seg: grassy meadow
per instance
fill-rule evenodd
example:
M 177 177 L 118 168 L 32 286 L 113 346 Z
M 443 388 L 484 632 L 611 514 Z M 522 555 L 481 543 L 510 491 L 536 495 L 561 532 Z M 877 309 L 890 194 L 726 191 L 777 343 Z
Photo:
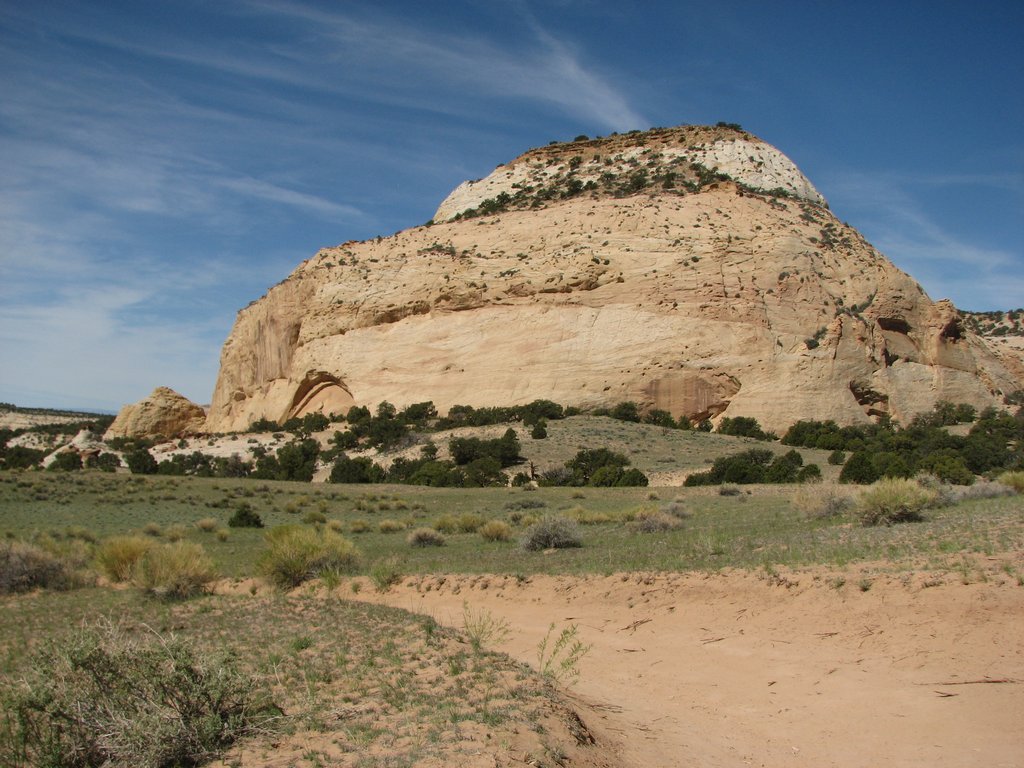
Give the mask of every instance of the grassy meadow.
M 360 572 L 369 573 L 383 562 L 397 573 L 607 573 L 635 570 L 681 570 L 815 565 L 840 566 L 856 561 L 885 561 L 892 568 L 942 567 L 951 555 L 966 553 L 992 554 L 1024 549 L 1024 507 L 1019 496 L 972 500 L 927 510 L 922 521 L 903 525 L 864 527 L 844 515 L 814 518 L 794 503 L 797 486 L 736 486 L 737 495 L 721 495 L 718 488 L 543 488 L 532 490 L 505 488 L 460 489 L 407 486 L 346 486 L 180 477 L 140 476 L 86 472 L 70 474 L 33 472 L 0 474 L 0 535 L 28 540 L 44 534 L 54 540 L 96 540 L 119 534 L 137 533 L 159 540 L 187 540 L 202 544 L 222 577 L 257 576 L 256 562 L 265 546 L 264 530 L 284 524 L 325 526 L 351 540 L 360 552 Z M 524 551 L 517 542 L 529 525 L 548 515 L 568 516 L 579 521 L 584 546 L 545 553 Z M 643 533 L 635 523 L 638 516 L 668 510 L 679 524 L 666 532 Z M 446 539 L 442 547 L 414 547 L 406 542 L 410 529 L 438 526 Z M 267 528 L 227 528 L 227 521 L 241 505 L 258 513 Z M 512 534 L 508 541 L 487 541 L 476 531 L 489 520 L 506 521 Z
M 307 766 L 340 765 L 362 768 L 466 763 L 482 750 L 539 765 L 563 765 L 573 749 L 587 749 L 571 709 L 539 673 L 486 649 L 503 629 L 484 615 L 466 616 L 462 631 L 442 628 L 428 617 L 343 599 L 359 589 L 383 589 L 406 576 L 430 574 L 607 574 L 630 571 L 702 571 L 815 567 L 959 572 L 966 582 L 997 568 L 1024 586 L 1024 497 L 957 491 L 943 503 L 924 507 L 917 522 L 862 526 L 853 501 L 863 489 L 833 484 L 839 469 L 827 464 L 825 451 L 800 450 L 805 460 L 821 466 L 826 483 L 804 485 L 602 488 L 435 488 L 401 485 L 338 485 L 114 473 L 25 471 L 0 471 L 0 545 L 31 542 L 92 572 L 77 589 L 0 594 L 0 700 L 8 708 L 25 680 L 50 673 L 34 654 L 70 641 L 79 627 L 113 629 L 119 654 L 140 644 L 161 648 L 170 637 L 183 640 L 200 661 L 225 658 L 273 702 L 275 715 L 187 758 L 190 764 Z M 584 417 L 570 430 L 552 429 L 549 440 L 524 442 L 524 454 L 539 467 L 561 463 L 584 445 L 600 444 L 629 454 L 633 464 L 654 478 L 703 469 L 716 457 L 758 446 L 784 453 L 785 446 Z M 214 577 L 226 580 L 217 592 L 182 600 L 159 599 L 131 586 L 95 586 L 95 553 L 111 537 L 130 535 L 154 544 L 200 545 Z M 341 535 L 359 550 L 354 569 L 290 591 L 250 588 L 245 579 L 261 576 L 268 532 L 284 525 Z M 550 517 L 574 520 L 580 546 L 532 551 L 521 545 L 533 525 Z M 0 763 L 17 768 L 72 765 L 21 752 L 10 721 L 0 718 Z M 143 736 L 117 765 L 173 766 L 179 763 L 142 756 L 157 741 L 144 722 L 135 724 Z M 96 698 L 77 677 L 66 684 L 76 706 Z M 229 527 L 228 520 L 241 511 L 258 515 L 265 527 Z M 601 764 L 596 753 L 576 756 L 580 764 Z

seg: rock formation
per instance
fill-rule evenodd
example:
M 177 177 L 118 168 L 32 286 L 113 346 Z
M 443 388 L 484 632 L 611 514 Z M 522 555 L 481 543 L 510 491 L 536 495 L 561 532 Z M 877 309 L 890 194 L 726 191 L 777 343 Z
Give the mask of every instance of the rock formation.
M 124 406 L 104 435 L 105 441 L 117 437 L 146 437 L 155 436 L 174 437 L 201 432 L 205 425 L 206 414 L 203 408 L 176 392 L 166 387 L 157 387 L 150 395 L 137 403 Z
M 685 127 L 558 144 L 528 152 L 480 181 L 463 183 L 441 204 L 433 223 L 384 238 L 323 249 L 240 314 L 222 352 L 221 367 L 206 427 L 210 431 L 240 430 L 259 417 L 280 420 L 314 411 L 342 412 L 354 404 L 434 402 L 442 412 L 453 404 L 508 405 L 543 398 L 583 408 L 629 400 L 689 417 L 750 416 L 779 432 L 798 419 L 816 418 L 856 424 L 887 414 L 903 422 L 941 400 L 992 406 L 1023 386 L 1021 369 L 1000 361 L 981 338 L 966 329 L 951 302 L 932 302 L 918 284 L 832 215 L 818 191 L 781 152 L 733 126 Z

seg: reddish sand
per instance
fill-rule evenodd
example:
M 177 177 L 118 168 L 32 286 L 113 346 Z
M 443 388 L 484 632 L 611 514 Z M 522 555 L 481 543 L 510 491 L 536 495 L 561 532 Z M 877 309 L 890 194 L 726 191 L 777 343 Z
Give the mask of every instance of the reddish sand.
M 639 575 L 600 577 L 425 577 L 412 579 L 382 596 L 366 583 L 357 596 L 432 615 L 442 623 L 462 627 L 464 603 L 509 621 L 511 635 L 497 648 L 536 666 L 538 645 L 550 626 L 578 625 L 581 638 L 592 646 L 571 693 L 586 724 L 620 751 L 624 766 L 986 766 L 1024 766 L 1024 587 L 990 563 L 985 582 L 964 584 L 959 574 L 875 576 L 864 592 L 861 573 L 812 572 Z M 1024 565 L 1018 555 L 1012 564 L 1019 573 Z

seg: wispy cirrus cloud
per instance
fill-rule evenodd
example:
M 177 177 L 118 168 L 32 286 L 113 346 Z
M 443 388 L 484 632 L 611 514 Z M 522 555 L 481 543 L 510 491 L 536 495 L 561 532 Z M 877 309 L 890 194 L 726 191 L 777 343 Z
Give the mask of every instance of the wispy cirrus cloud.
M 1024 254 L 972 242 L 952 232 L 927 210 L 917 191 L 921 186 L 984 186 L 1008 190 L 1020 189 L 1020 180 L 1011 174 L 974 175 L 940 174 L 933 175 L 853 172 L 844 171 L 827 180 L 833 207 L 856 212 L 858 218 L 853 222 L 877 248 L 921 282 L 932 298 L 952 298 L 957 305 L 967 309 L 990 309 L 993 305 L 1007 308 L 1020 306 L 1024 297 Z
M 627 96 L 566 42 L 548 33 L 527 11 L 520 15 L 529 34 L 523 37 L 506 35 L 500 43 L 483 35 L 453 34 L 440 29 L 413 25 L 394 17 L 358 15 L 350 10 L 325 10 L 301 3 L 250 1 L 244 7 L 306 25 L 311 38 L 305 38 L 303 50 L 275 48 L 282 59 L 303 66 L 311 54 L 324 55 L 331 78 L 327 87 L 382 99 L 395 98 L 403 105 L 415 104 L 427 110 L 444 110 L 477 118 L 481 115 L 467 112 L 465 98 L 475 97 L 496 101 L 514 100 L 544 104 L 560 112 L 616 131 L 648 126 L 646 119 L 630 104 Z M 356 82 L 343 76 L 347 66 L 357 67 L 361 75 Z M 438 87 L 449 92 L 452 98 L 437 100 Z M 236 61 L 230 65 L 237 71 L 245 69 Z

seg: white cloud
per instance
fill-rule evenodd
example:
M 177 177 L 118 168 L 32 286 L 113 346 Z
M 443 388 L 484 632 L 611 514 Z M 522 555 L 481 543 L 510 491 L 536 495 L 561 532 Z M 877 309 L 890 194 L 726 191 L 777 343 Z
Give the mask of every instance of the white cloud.
M 216 182 L 219 186 L 237 193 L 255 198 L 284 204 L 304 209 L 312 213 L 334 219 L 350 220 L 368 218 L 366 214 L 354 206 L 339 204 L 314 195 L 304 193 L 282 187 L 262 180 L 250 178 L 238 178 L 234 179 L 220 179 Z
M 307 24 L 310 32 L 320 39 L 306 51 L 290 50 L 287 59 L 305 66 L 313 55 L 326 54 L 327 70 L 337 75 L 328 86 L 351 93 L 361 91 L 382 100 L 397 99 L 408 106 L 411 91 L 430 92 L 430 98 L 413 98 L 423 108 L 466 113 L 465 98 L 474 96 L 500 101 L 510 99 L 544 103 L 582 121 L 589 120 L 609 129 L 622 130 L 648 127 L 646 119 L 630 105 L 626 97 L 562 41 L 544 31 L 530 15 L 524 20 L 534 35 L 530 44 L 496 43 L 484 37 L 422 29 L 393 18 L 365 19 L 340 10 L 325 11 L 298 3 L 250 1 L 249 8 Z M 267 75 L 263 66 L 247 67 L 234 60 L 227 66 L 259 76 Z M 447 100 L 437 98 L 438 89 L 449 91 L 453 95 Z M 358 64 L 359 78 L 348 77 L 352 64 Z M 280 69 L 273 76 L 286 77 Z
M 1024 299 L 1024 280 L 1016 276 L 1024 273 L 1024 260 L 1021 253 L 974 243 L 952 232 L 927 211 L 915 189 L 921 186 L 973 185 L 978 184 L 999 187 L 1014 185 L 1013 177 L 1000 175 L 961 177 L 942 173 L 934 176 L 852 172 L 842 172 L 827 182 L 834 207 L 858 212 L 859 220 L 852 221 L 878 249 L 921 283 L 932 298 L 950 298 L 960 307 L 970 309 L 1016 308 Z

